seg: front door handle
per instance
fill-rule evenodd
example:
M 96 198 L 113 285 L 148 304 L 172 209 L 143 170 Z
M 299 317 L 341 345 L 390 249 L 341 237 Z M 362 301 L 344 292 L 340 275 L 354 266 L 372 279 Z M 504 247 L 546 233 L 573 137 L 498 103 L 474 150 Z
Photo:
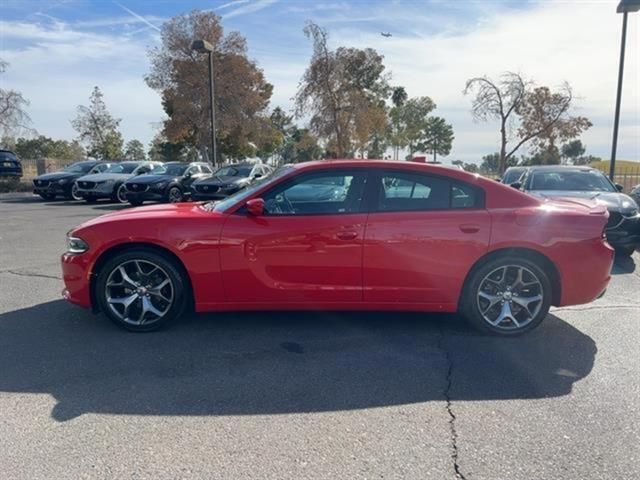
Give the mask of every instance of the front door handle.
M 476 233 L 480 230 L 480 226 L 479 225 L 471 224 L 463 224 L 458 226 L 462 233 Z
M 359 234 L 355 231 L 342 231 L 337 233 L 337 238 L 341 240 L 351 240 L 355 239 L 358 235 Z

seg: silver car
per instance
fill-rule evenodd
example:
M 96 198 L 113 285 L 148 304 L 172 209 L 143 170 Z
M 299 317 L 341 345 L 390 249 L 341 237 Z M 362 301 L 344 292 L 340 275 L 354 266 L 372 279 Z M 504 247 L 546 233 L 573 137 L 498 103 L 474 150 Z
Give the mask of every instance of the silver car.
M 108 169 L 100 173 L 83 176 L 76 180 L 76 192 L 78 196 L 83 198 L 90 203 L 102 198 L 110 198 L 113 202 L 127 203 L 123 183 L 128 179 L 138 175 L 148 173 L 155 167 L 161 165 L 161 162 L 139 161 L 123 161 L 112 164 Z

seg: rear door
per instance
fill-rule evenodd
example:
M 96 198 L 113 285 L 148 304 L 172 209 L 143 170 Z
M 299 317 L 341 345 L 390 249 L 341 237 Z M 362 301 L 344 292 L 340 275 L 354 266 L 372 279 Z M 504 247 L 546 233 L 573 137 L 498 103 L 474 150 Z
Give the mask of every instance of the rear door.
M 487 251 L 491 224 L 490 216 L 484 207 L 484 192 L 477 187 L 450 179 L 445 176 L 435 176 L 407 170 L 389 170 L 375 169 L 371 177 L 371 211 L 367 222 L 363 260 L 364 300 L 372 302 L 398 302 L 444 304 L 456 303 L 465 276 L 471 265 Z

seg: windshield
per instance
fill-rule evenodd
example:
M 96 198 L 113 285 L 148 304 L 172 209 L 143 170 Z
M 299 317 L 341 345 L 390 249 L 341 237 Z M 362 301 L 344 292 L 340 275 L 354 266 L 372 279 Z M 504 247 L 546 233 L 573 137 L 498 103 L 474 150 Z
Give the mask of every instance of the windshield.
M 9 152 L 0 152 L 0 160 L 10 160 L 15 161 L 16 159 L 16 157 L 13 153 Z
M 519 180 L 521 176 L 525 169 L 508 169 L 505 173 L 502 180 L 502 183 L 509 184 L 513 183 Z
M 250 174 L 253 167 L 251 166 L 226 166 L 228 167 L 223 167 L 218 170 L 214 173 L 214 176 L 222 177 L 229 176 L 233 176 L 248 177 Z
M 64 172 L 75 173 L 86 173 L 90 171 L 94 165 L 94 163 L 79 162 L 71 164 L 63 169 Z
M 205 205 L 205 207 L 219 212 L 224 211 L 233 205 L 240 202 L 249 197 L 255 192 L 266 185 L 274 182 L 293 171 L 293 167 L 287 166 L 279 168 L 269 175 L 258 180 L 250 186 L 231 195 L 224 200 L 219 202 L 211 202 Z
M 542 171 L 533 173 L 530 181 L 528 190 L 545 191 L 592 191 L 613 192 L 617 191 L 611 182 L 600 172 L 596 170 L 558 170 L 554 171 Z
M 188 167 L 188 164 L 167 164 L 163 165 L 158 165 L 153 168 L 150 173 L 154 175 L 182 176 Z
M 138 167 L 138 163 L 117 163 L 112 165 L 103 172 L 106 173 L 113 173 L 130 174 Z

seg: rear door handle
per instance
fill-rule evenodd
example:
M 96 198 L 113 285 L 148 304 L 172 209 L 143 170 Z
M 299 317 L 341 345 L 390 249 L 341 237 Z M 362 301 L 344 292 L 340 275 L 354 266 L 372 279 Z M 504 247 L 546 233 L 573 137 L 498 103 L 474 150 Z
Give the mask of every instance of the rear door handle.
M 342 231 L 337 233 L 337 238 L 343 240 L 351 240 L 355 239 L 358 235 L 359 234 L 355 231 Z
M 480 230 L 480 226 L 479 225 L 471 224 L 463 224 L 458 226 L 462 233 L 476 233 Z

